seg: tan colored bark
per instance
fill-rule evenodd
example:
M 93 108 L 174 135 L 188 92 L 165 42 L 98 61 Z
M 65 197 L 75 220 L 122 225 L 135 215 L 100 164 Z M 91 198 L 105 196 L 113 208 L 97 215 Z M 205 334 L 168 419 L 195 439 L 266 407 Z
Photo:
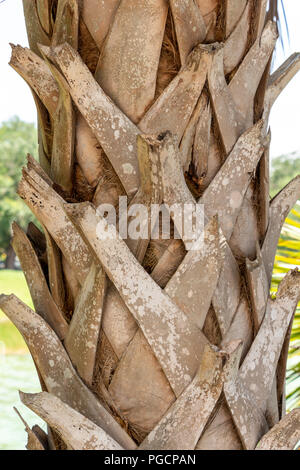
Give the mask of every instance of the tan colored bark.
M 195 131 L 195 135 L 193 145 L 192 160 L 196 173 L 198 177 L 203 179 L 203 177 L 207 175 L 208 171 L 208 164 L 210 145 L 210 136 L 212 120 L 212 112 L 210 102 L 205 94 L 202 94 L 199 101 L 201 105 L 200 108 L 200 115 L 201 117 L 198 121 Z
M 18 225 L 14 222 L 13 227 L 13 234 L 12 245 L 16 254 L 18 257 L 27 282 L 30 287 L 31 295 L 35 309 L 51 326 L 61 339 L 64 339 L 68 330 L 68 325 L 61 311 L 54 301 L 49 291 L 46 280 L 42 271 L 39 261 L 29 240 L 26 235 Z
M 54 183 L 58 184 L 67 194 L 71 194 L 73 187 L 74 150 L 75 130 L 75 115 L 70 95 L 64 79 L 54 66 L 53 66 L 48 62 L 49 67 L 58 84 L 59 92 L 59 97 L 56 110 L 53 118 L 54 122 L 53 127 L 53 138 L 51 160 L 51 177 Z
M 238 138 L 243 133 L 243 121 L 235 105 L 232 94 L 226 82 L 224 72 L 224 45 L 217 45 L 213 60 L 212 66 L 208 75 L 208 83 L 214 111 L 225 150 L 227 154 L 231 151 Z
M 248 45 L 248 41 L 250 26 L 250 2 L 248 2 L 246 7 L 234 29 L 232 31 L 225 43 L 224 48 L 224 71 L 226 75 L 232 72 L 240 63 L 243 58 Z M 240 10 L 240 5 L 236 4 L 242 4 L 244 0 L 241 2 L 234 0 L 230 3 L 235 3 L 234 11 L 232 13 L 228 26 L 228 32 L 231 30 L 233 22 L 234 22 L 236 17 L 237 9 Z
M 175 395 L 158 361 L 152 351 L 152 349 L 139 328 L 135 335 L 125 351 L 123 356 L 116 369 L 108 389 L 116 404 L 133 428 L 137 430 L 143 436 L 148 434 L 167 411 L 169 407 L 175 400 Z M 133 391 L 132 386 L 133 381 L 135 385 Z
M 55 48 L 49 49 L 43 47 L 43 52 L 57 63 L 61 70 L 69 86 L 70 94 L 77 105 L 81 113 L 89 125 L 115 169 L 128 195 L 134 195 L 138 187 L 138 173 L 136 153 L 136 139 L 138 132 L 136 127 L 117 107 L 106 95 L 94 79 L 92 75 L 79 56 L 68 44 L 64 44 Z M 83 88 L 85 92 L 83 96 L 82 92 Z
M 44 443 L 40 439 L 38 434 L 34 431 L 34 428 L 31 429 L 20 413 L 15 407 L 14 409 L 18 416 L 24 425 L 25 426 L 25 430 L 27 434 L 27 440 L 26 449 L 29 450 L 35 450 L 39 451 L 46 450 Z
M 46 240 L 47 246 L 47 259 L 48 265 L 49 285 L 52 297 L 55 302 L 59 308 L 63 311 L 65 307 L 65 291 L 63 279 L 62 267 L 61 254 L 55 242 L 52 238 L 48 232 L 44 227 L 44 232 Z
M 209 138 L 211 127 L 211 117 L 210 106 L 208 100 L 208 96 L 203 92 L 196 106 L 184 133 L 184 134 L 180 143 L 180 150 L 182 166 L 184 171 L 188 171 L 191 163 L 193 161 L 198 173 L 198 174 L 205 173 L 205 167 L 207 163 L 209 148 Z M 206 131 L 209 133 L 208 138 L 205 140 Z M 204 169 L 201 173 L 200 166 Z M 197 137 L 195 136 L 197 131 Z
M 220 272 L 224 262 L 224 253 L 220 247 L 219 230 L 216 217 L 206 226 L 204 234 L 200 239 L 197 248 L 189 251 L 173 276 L 166 286 L 165 291 L 185 314 L 197 325 L 200 330 L 202 330 L 210 304 L 218 282 Z
M 206 26 L 198 5 L 192 0 L 183 0 L 179 1 L 175 0 L 170 0 L 170 6 L 175 26 L 176 33 L 180 56 L 181 64 L 184 65 L 188 55 L 194 47 L 203 42 L 206 36 Z
M 241 17 L 247 5 L 247 0 L 227 0 L 225 1 L 226 15 L 226 37 L 228 37 L 234 29 Z
M 285 416 L 282 421 L 272 428 L 262 439 L 257 446 L 256 450 L 295 450 L 296 445 L 299 443 L 300 435 L 300 416 L 299 409 L 295 409 Z
M 32 51 L 39 55 L 38 44 L 50 45 L 50 39 L 43 28 L 39 16 L 37 2 L 30 0 L 23 0 L 23 7 L 24 13 L 29 44 Z M 41 13 L 41 8 L 39 10 Z
M 224 398 L 217 412 L 213 417 L 211 423 L 210 422 L 198 442 L 195 450 L 242 450 L 243 448 L 242 444 L 233 424 L 231 416 Z
M 177 450 L 194 449 L 203 430 L 219 397 L 222 390 L 222 355 L 218 354 L 208 346 L 206 346 L 202 358 L 199 369 L 193 380 L 172 406 L 168 410 L 164 417 L 142 443 L 139 447 L 140 450 Z
M 259 84 L 275 46 L 278 36 L 276 25 L 272 22 L 268 22 L 261 37 L 256 41 L 246 56 L 230 83 L 229 88 L 237 109 L 242 117 L 246 128 L 253 124 L 253 110 L 254 100 Z
M 288 58 L 271 76 L 269 80 L 268 87 L 266 91 L 264 103 L 264 115 L 267 121 L 272 107 L 281 93 L 300 69 L 300 53 L 295 53 Z
M 267 303 L 269 296 L 269 285 L 259 246 L 258 245 L 257 253 L 257 257 L 254 261 L 246 260 L 246 272 L 248 280 L 250 290 L 251 302 L 253 317 L 255 332 L 258 332 L 264 317 Z
M 81 227 L 110 278 L 114 283 L 127 306 L 136 319 L 160 362 L 175 392 L 179 394 L 189 382 L 195 373 L 195 367 L 203 350 L 206 340 L 196 327 L 191 323 L 183 313 L 161 290 L 146 272 L 140 266 L 123 241 L 116 239 L 101 239 L 103 219 L 97 219 L 92 206 L 85 206 L 84 213 L 76 214 Z M 130 266 L 131 278 L 126 277 L 128 266 Z M 109 225 L 108 230 L 113 236 L 113 228 Z M 97 228 L 99 235 L 95 234 Z
M 40 57 L 30 50 L 19 46 L 11 45 L 12 49 L 12 54 L 10 64 L 22 77 L 36 93 L 51 115 L 53 117 L 57 107 L 59 92 L 58 87 L 47 65 Z
M 254 397 L 246 387 L 237 379 L 238 371 L 242 350 L 242 342 L 236 344 L 236 349 L 232 351 L 231 357 L 227 366 L 225 383 L 224 388 L 225 397 L 238 432 L 238 433 L 246 450 L 254 449 L 260 436 L 264 435 L 268 430 L 267 422 L 261 410 L 256 405 Z
M 266 400 L 271 390 L 278 361 L 286 333 L 300 297 L 300 274 L 296 271 L 291 271 L 280 284 L 275 301 L 270 300 L 268 306 L 265 317 L 262 323 L 261 327 L 239 372 L 242 383 L 255 394 L 256 403 L 261 409 L 265 409 L 266 404 Z M 280 336 L 276 337 L 276 331 L 283 332 Z M 260 367 L 257 367 L 258 363 Z
M 0 295 L 0 302 L 1 308 L 17 327 L 23 336 L 27 344 L 45 384 L 48 391 L 58 397 L 67 404 L 101 427 L 119 442 L 124 448 L 131 449 L 136 447 L 128 435 L 100 403 L 93 394 L 84 384 L 76 373 L 74 368 L 68 356 L 59 339 L 53 331 L 40 316 L 33 311 L 17 298 L 13 295 L 10 296 Z
M 210 185 L 204 193 L 200 201 L 205 207 L 205 212 L 207 217 L 212 217 L 214 214 L 218 214 L 220 226 L 227 240 L 230 238 L 235 225 L 236 219 L 241 208 L 246 191 L 251 178 L 252 172 L 255 170 L 264 148 L 261 132 L 263 123 L 260 121 L 242 136 L 234 148 L 219 172 Z
M 36 1 L 37 7 L 37 11 L 40 23 L 45 32 L 49 35 L 51 32 L 51 28 L 50 7 L 50 0 L 38 0 Z
M 199 98 L 207 77 L 207 73 L 210 67 L 213 48 L 209 45 L 199 45 L 192 51 L 187 60 L 185 65 L 147 112 L 139 123 L 139 127 L 142 132 L 149 134 L 160 134 L 168 131 L 180 141 Z
M 77 49 L 78 45 L 78 27 L 79 21 L 78 0 L 59 0 L 58 3 L 55 22 L 53 29 L 53 32 L 51 42 L 53 46 L 67 42 L 74 48 Z
M 49 424 L 62 438 L 67 445 L 69 450 L 123 450 L 123 448 L 102 429 L 91 421 L 70 407 L 58 398 L 48 393 L 44 392 L 37 394 L 27 394 L 20 392 L 21 401 L 29 408 L 37 414 Z
M 156 87 L 156 79 L 168 8 L 166 0 L 142 0 L 137 3 L 133 0 L 121 1 L 116 13 L 109 32 L 105 42 L 97 68 L 95 78 L 107 95 L 111 97 L 118 107 L 135 123 L 139 122 L 147 109 L 154 99 Z
M 115 13 L 119 4 L 120 0 L 106 0 L 102 1 L 94 0 L 82 0 L 82 17 L 91 35 L 95 41 L 100 51 L 113 19 Z
M 87 275 L 92 261 L 92 257 L 84 242 L 67 217 L 61 206 L 64 200 L 53 190 L 49 184 L 49 178 L 46 182 L 34 169 L 29 167 L 23 170 L 23 176 L 19 184 L 18 193 L 23 200 L 30 208 L 40 222 L 45 226 L 56 242 L 71 266 L 79 283 L 82 283 Z
M 81 290 L 76 300 L 76 304 L 68 332 L 64 342 L 65 347 L 73 363 L 84 382 L 90 386 L 92 385 L 97 349 L 98 340 L 100 329 L 106 285 L 106 277 L 101 266 L 92 265 L 90 271 L 82 286 Z

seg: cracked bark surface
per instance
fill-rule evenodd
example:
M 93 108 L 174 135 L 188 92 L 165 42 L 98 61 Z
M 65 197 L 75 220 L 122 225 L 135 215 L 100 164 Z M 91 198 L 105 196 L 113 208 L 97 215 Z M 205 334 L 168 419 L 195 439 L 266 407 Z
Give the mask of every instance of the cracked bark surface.
M 48 423 L 48 435 L 24 423 L 30 449 L 66 448 L 75 449 L 290 449 L 296 446 L 300 428 L 298 411 L 281 418 L 282 378 L 276 374 L 300 293 L 299 273 L 291 271 L 282 282 L 275 301 L 270 298 L 269 289 L 277 241 L 286 216 L 300 196 L 299 176 L 269 201 L 269 115 L 274 102 L 300 68 L 299 54 L 294 54 L 270 76 L 269 65 L 278 35 L 275 23 L 265 21 L 268 0 L 224 0 L 194 0 L 109 1 L 83 0 L 23 0 L 30 49 L 12 45 L 11 65 L 28 84 L 33 93 L 39 116 L 39 163 L 29 156 L 17 192 L 41 223 L 44 235 L 31 225 L 26 234 L 15 224 L 13 243 L 28 282 L 36 313 L 13 296 L 0 296 L 0 306 L 19 329 L 27 343 L 44 386 L 42 394 L 21 394 L 21 401 Z M 150 237 L 122 240 L 103 236 L 117 231 L 95 210 L 102 202 L 117 208 L 117 228 L 120 224 L 119 196 L 128 195 L 128 211 L 136 204 L 189 204 L 194 208 L 204 207 L 204 229 L 192 251 L 189 237 L 165 239 L 161 219 L 158 240 Z M 41 246 L 46 266 L 42 265 L 34 247 Z M 180 225 L 171 211 L 173 233 Z

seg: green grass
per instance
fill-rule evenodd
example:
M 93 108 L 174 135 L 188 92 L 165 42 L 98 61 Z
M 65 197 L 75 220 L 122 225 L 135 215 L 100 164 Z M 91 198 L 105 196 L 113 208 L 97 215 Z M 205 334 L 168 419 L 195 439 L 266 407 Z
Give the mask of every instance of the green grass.
M 8 354 L 28 352 L 27 347 L 21 335 L 15 326 L 9 321 L 5 321 L 0 323 L 0 342 L 3 342 L 5 346 L 5 352 Z
M 29 291 L 26 282 L 24 275 L 21 271 L 9 270 L 0 270 L 0 294 L 9 294 L 13 293 L 21 299 L 25 303 L 33 309 L 33 306 Z M 0 341 L 3 342 L 8 353 L 15 352 L 27 351 L 27 348 L 21 335 L 13 324 L 9 320 L 0 308 Z

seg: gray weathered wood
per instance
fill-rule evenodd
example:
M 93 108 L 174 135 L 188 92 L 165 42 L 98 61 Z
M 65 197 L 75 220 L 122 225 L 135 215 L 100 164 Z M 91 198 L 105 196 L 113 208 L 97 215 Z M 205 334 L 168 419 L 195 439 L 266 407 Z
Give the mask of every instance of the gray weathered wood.
M 223 388 L 222 365 L 222 355 L 217 352 L 207 345 L 205 348 L 199 368 L 195 377 L 191 383 L 177 399 L 154 429 L 149 434 L 139 447 L 140 450 L 189 450 L 194 449 L 205 426 L 215 406 Z
M 178 269 L 166 286 L 165 291 L 171 298 L 188 317 L 192 321 L 202 330 L 215 290 L 224 261 L 224 251 L 223 253 L 220 246 L 219 231 L 217 218 L 214 218 L 211 222 L 206 225 L 204 234 L 200 239 L 198 247 L 188 252 Z
M 166 374 L 174 391 L 178 395 L 190 382 L 195 374 L 205 345 L 207 341 L 203 334 L 198 329 L 157 285 L 136 260 L 124 242 L 116 237 L 115 228 L 110 225 L 107 226 L 109 237 L 105 236 L 106 220 L 99 217 L 97 221 L 95 210 L 90 204 L 84 204 L 73 214 L 82 230 L 102 264 L 108 275 L 115 285 L 127 306 L 136 319 Z M 131 277 L 127 275 L 130 268 Z
M 211 67 L 208 76 L 208 81 L 212 104 L 221 136 L 224 147 L 227 154 L 231 151 L 244 129 L 242 115 L 241 117 L 234 102 L 233 96 L 225 79 L 224 70 L 224 44 L 217 44 L 215 47 L 215 51 Z
M 247 258 L 254 259 L 256 255 L 256 245 L 260 238 L 259 236 L 257 203 L 255 198 L 256 194 L 256 189 L 254 177 L 254 172 L 249 182 L 250 183 L 246 191 L 241 208 L 235 223 L 234 229 L 230 239 L 229 244 L 235 256 L 240 259 Z M 258 168 L 259 166 L 260 160 L 258 163 Z
M 46 386 L 48 391 L 58 397 L 67 404 L 81 413 L 111 435 L 116 441 L 126 449 L 134 449 L 135 445 L 127 433 L 113 418 L 100 403 L 89 389 L 84 384 L 76 373 L 74 368 L 60 340 L 53 331 L 39 315 L 34 312 L 16 297 L 13 295 L 8 296 L 0 295 L 0 304 L 1 308 L 20 331 L 26 342 Z
M 16 46 L 11 43 L 12 51 L 12 55 L 9 63 L 22 77 L 34 91 L 47 109 L 52 117 L 53 117 L 57 107 L 59 94 L 58 86 L 51 73 L 46 63 L 37 55 L 32 51 L 27 48 L 24 48 L 18 45 Z
M 276 24 L 268 22 L 261 37 L 254 44 L 247 54 L 230 83 L 228 87 L 237 109 L 243 119 L 245 129 L 253 124 L 253 117 L 254 101 L 258 86 L 274 49 L 278 36 Z
M 234 315 L 231 319 L 231 323 L 228 329 L 224 335 L 222 339 L 222 346 L 225 347 L 230 343 L 234 341 L 240 340 L 243 342 L 242 346 L 241 359 L 243 359 L 248 351 L 250 347 L 253 340 L 253 331 L 251 313 L 247 297 L 244 291 L 242 290 L 237 309 Z M 229 316 L 227 313 L 227 317 Z
M 62 339 L 66 336 L 68 329 L 68 325 L 61 311 L 54 301 L 51 295 L 43 272 L 36 254 L 28 238 L 21 228 L 14 222 L 12 229 L 13 229 L 13 234 L 12 245 L 16 254 L 18 257 L 28 285 L 36 312 L 44 318 L 46 322 L 50 325 L 60 338 Z
M 224 244 L 225 256 L 225 260 L 222 267 L 218 283 L 212 299 L 212 303 L 215 311 L 222 336 L 224 338 L 228 331 L 238 307 L 240 301 L 241 289 L 241 277 L 238 265 L 228 245 Z
M 149 134 L 160 134 L 168 131 L 180 141 L 187 126 L 201 93 L 207 77 L 207 73 L 210 67 L 213 50 L 212 45 L 199 45 L 192 51 L 188 57 L 185 65 L 147 112 L 138 125 L 142 132 Z
M 201 198 L 200 203 L 204 204 L 206 217 L 211 217 L 217 213 L 219 218 L 219 224 L 227 240 L 229 240 L 234 228 L 235 223 L 242 205 L 244 197 L 253 173 L 263 152 L 264 148 L 262 133 L 263 122 L 260 121 L 242 135 L 218 173 Z
M 195 138 L 193 144 L 192 161 L 197 175 L 199 179 L 203 179 L 207 175 L 208 169 L 208 163 L 210 147 L 210 138 L 212 119 L 212 112 L 210 102 L 207 95 L 203 92 L 199 100 L 200 106 L 200 116 L 196 126 L 195 133 Z
M 232 72 L 240 63 L 245 54 L 248 42 L 248 36 L 250 28 L 250 2 L 248 2 L 246 7 L 242 15 L 237 24 L 225 42 L 224 47 L 224 71 L 225 75 Z M 240 3 L 245 3 L 244 0 L 240 1 L 241 0 L 228 0 L 236 5 Z M 232 19 L 233 21 L 233 14 Z
M 300 409 L 294 409 L 288 414 L 275 426 L 267 433 L 257 445 L 256 450 L 294 450 L 300 439 Z
M 20 398 L 23 404 L 27 406 L 50 425 L 52 429 L 56 431 L 67 445 L 69 450 L 124 450 L 109 434 L 83 415 L 55 396 L 46 392 L 31 394 L 20 392 Z
M 242 383 L 238 380 L 238 369 L 242 352 L 242 343 L 237 342 L 234 350 L 234 343 L 231 344 L 232 351 L 228 362 L 225 366 L 225 372 L 226 376 L 224 388 L 225 397 L 237 429 L 245 449 L 250 450 L 255 448 L 259 439 L 268 431 L 268 426 L 262 411 L 256 406 L 256 401 L 255 396 L 250 393 L 248 388 L 245 388 Z
M 273 381 L 273 383 L 272 388 L 267 402 L 265 415 L 268 425 L 270 429 L 278 423 L 280 419 L 279 412 L 279 405 L 278 407 L 279 400 L 277 390 L 277 379 L 276 374 Z
M 63 277 L 62 269 L 61 254 L 59 249 L 57 245 L 51 236 L 48 232 L 46 228 L 44 228 L 44 232 L 46 240 L 47 252 L 48 270 L 49 282 L 49 286 L 53 299 L 59 308 L 63 311 L 65 304 L 65 291 Z
M 250 390 L 255 396 L 256 405 L 265 412 L 267 400 L 271 391 L 279 357 L 281 352 L 286 333 L 300 297 L 300 274 L 296 271 L 291 271 L 283 280 L 278 288 L 276 300 L 269 300 L 268 305 L 264 319 L 251 347 L 243 363 L 239 372 L 239 380 L 246 389 Z
M 248 259 L 246 261 L 246 273 L 250 292 L 253 317 L 255 332 L 257 333 L 260 327 L 263 320 L 266 309 L 267 302 L 269 297 L 269 285 L 264 264 L 262 258 L 260 251 L 259 244 L 257 247 L 257 256 L 256 260 L 252 261 Z
M 258 225 L 259 231 L 260 241 L 264 239 L 268 228 L 269 222 L 269 214 L 270 192 L 270 145 L 266 149 L 259 163 L 258 170 L 258 182 L 260 190 L 258 196 L 259 205 L 258 212 Z M 269 141 L 271 144 L 271 132 L 270 130 L 268 135 Z
M 92 261 L 92 257 L 86 245 L 66 215 L 62 208 L 63 200 L 52 188 L 50 184 L 37 173 L 38 165 L 36 162 L 35 168 L 31 168 L 29 163 L 28 168 L 23 168 L 23 175 L 18 187 L 18 193 L 35 215 L 40 222 L 45 226 L 65 256 L 72 267 L 79 283 L 82 283 L 87 275 Z
M 211 421 L 207 426 L 199 440 L 196 447 L 196 450 L 243 450 L 242 444 L 236 430 L 225 399 L 223 399 L 216 413 L 213 417 Z
M 22 422 L 24 424 L 26 433 L 27 433 L 27 440 L 26 449 L 29 450 L 41 451 L 46 450 L 45 446 L 44 445 L 41 441 L 39 437 L 23 418 L 19 411 L 15 407 L 14 409 L 15 411 Z
M 106 276 L 101 266 L 97 266 L 93 263 L 89 273 L 83 284 L 79 295 L 77 299 L 75 308 L 69 328 L 69 330 L 64 342 L 65 347 L 69 355 L 81 378 L 90 386 L 92 385 L 94 368 L 95 364 L 103 307 L 106 285 Z
M 112 164 L 118 175 L 128 195 L 134 195 L 138 188 L 139 181 L 138 166 L 136 155 L 136 138 L 139 132 L 137 128 L 119 109 L 107 96 L 95 80 L 91 73 L 81 59 L 78 53 L 67 44 L 65 44 L 51 49 L 43 47 L 42 50 L 45 55 L 56 62 L 60 68 L 69 86 L 69 90 L 72 97 L 78 108 L 92 130 Z M 81 90 L 85 90 L 84 94 Z
M 147 342 L 142 333 L 138 331 L 129 345 L 116 370 L 109 389 L 120 409 L 127 415 L 130 422 L 137 426 L 145 432 L 150 432 L 173 402 L 175 398 Z M 211 300 L 218 277 L 219 271 L 222 265 L 222 255 L 219 245 L 219 236 L 216 218 L 206 225 L 203 239 L 198 251 L 191 251 L 185 258 L 165 288 L 165 291 L 182 310 L 198 327 L 202 328 Z M 206 284 L 207 264 L 214 265 L 211 283 Z M 131 385 L 134 380 L 135 386 L 134 393 Z M 182 297 L 183 291 L 189 294 Z M 190 295 L 192 289 L 194 295 Z M 199 306 L 195 300 L 199 300 Z

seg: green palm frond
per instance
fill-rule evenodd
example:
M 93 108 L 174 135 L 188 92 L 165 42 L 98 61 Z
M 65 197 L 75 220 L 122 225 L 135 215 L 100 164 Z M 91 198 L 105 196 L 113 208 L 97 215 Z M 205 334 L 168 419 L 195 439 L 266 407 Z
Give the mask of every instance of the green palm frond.
M 276 293 L 279 283 L 287 272 L 291 269 L 300 267 L 300 201 L 299 201 L 286 220 L 279 242 L 275 260 L 271 290 L 272 294 Z M 289 409 L 300 407 L 300 305 L 299 303 L 296 313 L 292 331 L 288 363 L 287 378 L 287 405 Z

